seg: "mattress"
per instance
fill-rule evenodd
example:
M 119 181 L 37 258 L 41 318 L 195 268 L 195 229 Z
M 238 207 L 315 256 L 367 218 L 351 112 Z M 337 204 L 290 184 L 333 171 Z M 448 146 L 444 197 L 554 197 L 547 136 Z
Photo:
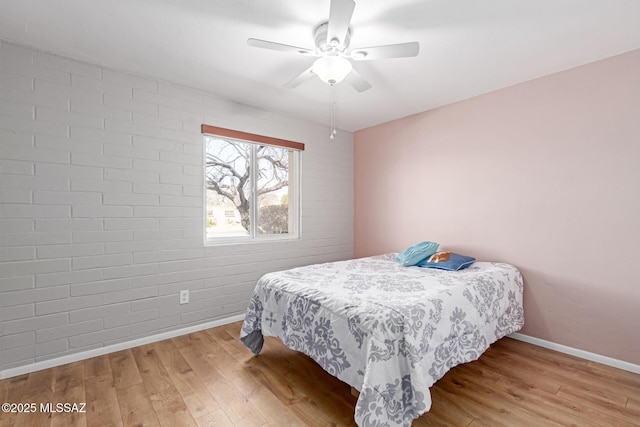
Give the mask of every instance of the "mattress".
M 239 339 L 256 355 L 261 351 L 264 336 L 279 337 L 287 347 L 310 356 L 329 373 L 360 391 L 354 417 L 358 426 L 410 426 L 414 419 L 430 409 L 431 403 L 429 388 L 450 369 L 459 364 L 475 360 L 496 340 L 520 329 L 524 323 L 522 300 L 523 282 L 521 274 L 514 266 L 505 263 L 477 262 L 462 271 L 448 271 L 416 267 L 402 267 L 394 261 L 396 253 L 365 258 L 313 265 L 266 274 L 258 281 L 250 301 Z

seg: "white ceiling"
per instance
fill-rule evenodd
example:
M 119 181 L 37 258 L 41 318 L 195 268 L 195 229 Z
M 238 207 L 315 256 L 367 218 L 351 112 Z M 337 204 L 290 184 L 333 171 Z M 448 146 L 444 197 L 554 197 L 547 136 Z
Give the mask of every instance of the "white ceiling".
M 298 55 L 249 47 L 245 41 L 250 37 L 313 48 L 312 29 L 328 18 L 330 0 L 0 0 L 0 38 L 112 68 L 146 75 L 204 90 L 242 103 L 282 112 L 291 116 L 328 124 L 330 101 L 335 97 L 338 127 L 352 131 L 447 104 L 558 71 L 640 48 L 640 0 L 357 0 L 352 22 L 351 48 L 416 41 L 420 43 L 419 57 L 359 62 L 354 66 L 374 87 L 360 94 L 344 83 L 331 87 L 314 78 L 295 89 L 286 89 L 281 86 L 309 66 L 313 59 Z

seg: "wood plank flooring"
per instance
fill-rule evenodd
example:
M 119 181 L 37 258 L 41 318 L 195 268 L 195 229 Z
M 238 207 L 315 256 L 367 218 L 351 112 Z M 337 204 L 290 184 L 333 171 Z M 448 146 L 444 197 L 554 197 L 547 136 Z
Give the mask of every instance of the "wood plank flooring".
M 46 404 L 86 402 L 86 413 L 0 413 L 0 427 L 47 426 L 213 426 L 231 427 L 332 426 L 354 426 L 353 416 L 356 399 L 348 386 L 326 373 L 308 357 L 285 348 L 279 340 L 267 337 L 262 353 L 256 358 L 238 341 L 240 323 L 232 324 L 0 381 L 0 401 L 5 402 Z M 479 360 L 454 368 L 431 389 L 433 402 L 431 411 L 413 422 L 413 426 L 640 426 L 640 375 L 631 373 L 506 338 L 496 343 Z

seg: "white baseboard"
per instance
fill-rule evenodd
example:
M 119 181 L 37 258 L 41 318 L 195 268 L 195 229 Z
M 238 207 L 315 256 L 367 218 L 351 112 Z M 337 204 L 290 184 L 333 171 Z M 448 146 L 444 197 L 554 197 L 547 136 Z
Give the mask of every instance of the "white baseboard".
M 616 359 L 582 350 L 559 344 L 534 337 L 518 333 L 507 335 L 511 338 L 567 354 L 591 361 L 599 363 L 634 373 L 640 374 L 640 366 L 632 363 Z
M 245 316 L 243 314 L 234 316 L 175 330 L 169 331 L 154 335 L 120 343 L 76 353 L 38 362 L 31 364 L 8 369 L 0 371 L 0 380 L 45 369 L 111 353 L 167 339 L 215 327 L 224 325 L 243 320 Z
M 27 365 L 0 371 L 0 380 L 74 362 L 123 350 L 171 338 L 239 321 L 244 320 L 244 314 L 234 316 L 175 330 L 112 345 L 67 355 Z M 521 341 L 526 342 L 563 353 L 578 357 L 634 373 L 640 374 L 640 365 L 635 364 L 563 345 L 518 333 L 513 333 L 508 337 Z

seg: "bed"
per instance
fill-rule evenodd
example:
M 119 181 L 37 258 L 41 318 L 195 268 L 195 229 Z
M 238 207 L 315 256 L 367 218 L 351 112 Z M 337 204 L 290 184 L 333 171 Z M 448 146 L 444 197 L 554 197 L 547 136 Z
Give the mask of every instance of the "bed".
M 314 265 L 266 274 L 258 281 L 248 307 L 240 336 L 241 341 L 256 355 L 261 351 L 265 336 L 279 337 L 287 347 L 310 356 L 328 372 L 359 391 L 354 417 L 358 426 L 410 426 L 413 420 L 430 409 L 431 403 L 429 388 L 451 368 L 459 364 L 475 360 L 495 341 L 520 329 L 524 323 L 522 300 L 523 282 L 521 274 L 514 266 L 502 263 L 478 262 L 461 271 L 449 271 L 416 267 L 403 267 L 394 261 L 396 253 L 372 257 Z

